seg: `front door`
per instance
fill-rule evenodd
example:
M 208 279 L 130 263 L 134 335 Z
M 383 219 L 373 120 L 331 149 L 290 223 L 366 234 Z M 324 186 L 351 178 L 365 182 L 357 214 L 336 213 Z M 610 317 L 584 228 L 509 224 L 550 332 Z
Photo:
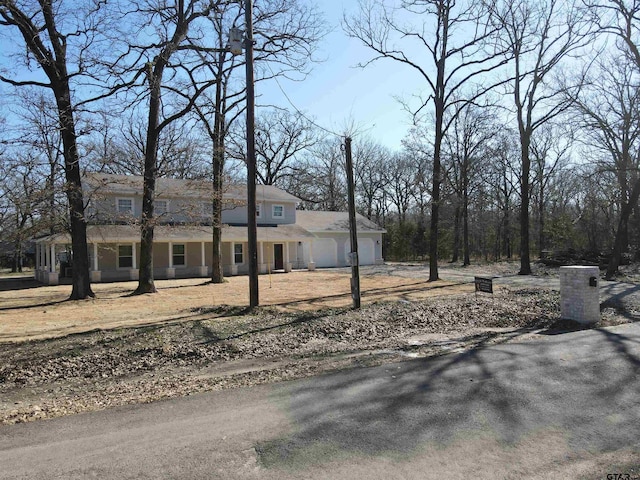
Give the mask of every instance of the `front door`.
M 274 270 L 280 270 L 284 269 L 284 257 L 283 244 L 274 244 Z

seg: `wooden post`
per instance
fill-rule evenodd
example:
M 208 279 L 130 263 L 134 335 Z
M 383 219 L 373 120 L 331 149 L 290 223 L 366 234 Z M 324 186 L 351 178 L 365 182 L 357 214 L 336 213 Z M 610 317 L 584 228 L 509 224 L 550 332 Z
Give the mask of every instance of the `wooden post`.
M 350 259 L 352 275 L 351 282 L 351 291 L 353 302 L 353 307 L 358 310 L 361 305 L 360 289 L 359 268 L 357 237 L 354 185 L 351 144 L 351 137 L 346 137 L 345 141 L 346 169 L 348 188 L 348 203 L 349 223 L 351 248 Z

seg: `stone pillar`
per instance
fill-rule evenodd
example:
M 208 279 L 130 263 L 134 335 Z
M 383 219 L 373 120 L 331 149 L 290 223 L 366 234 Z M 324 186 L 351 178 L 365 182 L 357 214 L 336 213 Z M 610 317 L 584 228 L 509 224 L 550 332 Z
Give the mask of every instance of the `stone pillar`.
M 585 324 L 598 322 L 600 318 L 599 287 L 599 268 L 594 266 L 568 266 L 559 268 L 560 282 L 561 304 L 561 317 Z

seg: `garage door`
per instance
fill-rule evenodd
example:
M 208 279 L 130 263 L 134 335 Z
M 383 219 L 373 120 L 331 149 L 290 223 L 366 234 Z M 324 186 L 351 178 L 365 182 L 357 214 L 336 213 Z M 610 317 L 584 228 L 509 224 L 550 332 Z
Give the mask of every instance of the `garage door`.
M 313 259 L 317 267 L 335 267 L 337 264 L 337 246 L 335 240 L 328 238 L 318 238 L 313 240 Z
M 373 239 L 367 238 L 358 238 L 358 249 L 359 265 L 371 265 L 375 264 L 375 248 L 374 244 Z M 348 265 L 349 263 L 350 242 L 345 243 L 345 257 Z

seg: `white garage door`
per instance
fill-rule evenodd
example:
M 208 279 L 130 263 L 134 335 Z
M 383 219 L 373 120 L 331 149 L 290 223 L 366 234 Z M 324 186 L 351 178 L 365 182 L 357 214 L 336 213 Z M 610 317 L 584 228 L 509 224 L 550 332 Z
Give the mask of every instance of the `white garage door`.
M 313 259 L 317 267 L 333 267 L 337 266 L 337 246 L 335 240 L 328 238 L 318 238 L 313 240 Z
M 367 238 L 358 238 L 358 251 L 359 265 L 371 265 L 375 264 L 375 248 L 374 244 L 373 239 Z M 348 265 L 350 264 L 349 262 L 350 242 L 348 241 L 345 245 L 345 257 Z

